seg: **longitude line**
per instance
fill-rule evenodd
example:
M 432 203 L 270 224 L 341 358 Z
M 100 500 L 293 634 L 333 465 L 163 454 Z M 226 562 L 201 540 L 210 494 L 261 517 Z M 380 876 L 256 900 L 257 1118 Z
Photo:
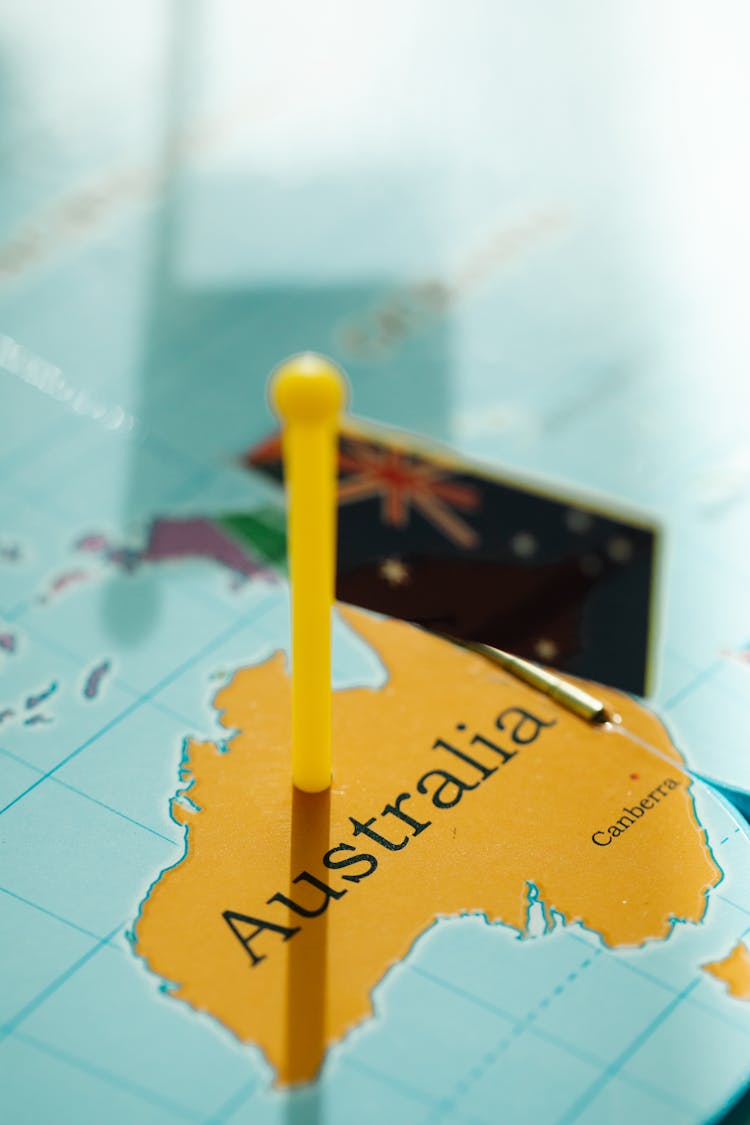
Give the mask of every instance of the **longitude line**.
M 616 959 L 616 964 L 625 970 L 634 974 L 675 996 L 680 993 L 680 989 L 674 987 L 655 975 L 613 954 L 609 951 L 603 951 L 611 959 Z M 709 1012 L 722 1022 L 728 1028 L 750 1034 L 748 1029 L 728 1019 L 723 1014 L 692 995 L 688 995 L 685 1000 L 690 1004 Z M 571 939 L 585 946 L 589 945 L 585 940 L 571 934 Z M 701 978 L 697 977 L 695 982 L 700 984 Z M 750 934 L 750 926 L 746 932 Z
M 144 699 L 136 699 L 81 744 L 62 759 L 54 766 L 45 772 L 33 783 L 0 809 L 0 815 L 6 812 L 36 788 L 84 750 L 91 744 L 96 741 L 142 705 Z
M 707 667 L 703 669 L 663 704 L 664 710 L 668 711 L 680 702 L 695 689 L 707 680 L 711 678 L 721 665 L 721 660 L 716 660 Z
M 35 1010 L 62 986 L 71 977 L 100 951 L 102 947 L 108 944 L 125 923 L 121 921 L 109 934 L 101 938 L 83 955 L 65 970 L 22 1008 L 0 1030 L 0 1038 L 7 1036 L 12 1032 Z
M 237 1090 L 212 1114 L 204 1120 L 204 1125 L 220 1125 L 236 1110 L 240 1108 L 256 1089 L 258 1085 L 258 1079 L 252 1079 Z
M 181 849 L 182 844 L 174 840 L 155 829 L 124 813 L 120 810 L 98 799 L 70 784 L 52 775 L 49 779 L 55 784 L 106 810 L 116 816 L 152 835 Z
M 139 698 L 134 701 L 55 765 L 0 810 L 0 816 L 7 811 L 84 750 L 152 698 L 205 656 L 234 634 L 260 618 L 273 607 L 266 604 L 256 608 L 256 612 L 240 619 L 224 630 L 210 642 L 180 665 Z
M 696 979 L 690 983 L 683 991 L 673 998 L 648 1026 L 641 1031 L 610 1065 L 588 1088 L 559 1120 L 558 1125 L 571 1125 L 607 1084 L 637 1052 L 699 983 Z
M 50 780 L 61 787 L 87 800 L 142 829 L 176 846 L 180 846 L 176 841 L 145 824 L 129 816 L 118 809 L 96 798 L 84 791 L 53 775 Z M 44 775 L 44 770 L 27 762 L 21 757 L 0 747 L 0 754 L 26 767 L 39 775 Z

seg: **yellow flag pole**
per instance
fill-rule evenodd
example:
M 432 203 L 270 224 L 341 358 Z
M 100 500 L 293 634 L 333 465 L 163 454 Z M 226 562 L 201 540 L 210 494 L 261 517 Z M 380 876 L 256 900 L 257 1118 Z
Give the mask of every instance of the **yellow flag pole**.
M 287 497 L 288 544 L 292 613 L 292 780 L 297 789 L 315 793 L 329 788 L 331 780 L 331 623 L 335 581 L 336 487 L 336 460 L 339 419 L 346 397 L 346 382 L 342 372 L 330 361 L 314 353 L 306 353 L 289 358 L 273 372 L 270 387 L 270 399 L 282 422 L 284 468 Z

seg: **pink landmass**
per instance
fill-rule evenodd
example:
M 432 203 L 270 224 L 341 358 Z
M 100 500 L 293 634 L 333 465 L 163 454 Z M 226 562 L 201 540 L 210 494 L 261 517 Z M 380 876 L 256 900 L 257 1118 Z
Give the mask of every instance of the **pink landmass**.
M 88 571 L 78 569 L 64 572 L 52 580 L 46 594 L 40 595 L 39 600 L 44 603 L 47 602 L 70 587 L 81 583 L 88 580 L 91 577 Z
M 85 698 L 90 699 L 96 698 L 99 692 L 102 680 L 111 668 L 111 664 L 109 660 L 104 660 L 99 664 L 88 674 L 83 690 L 83 694 Z
M 144 561 L 164 561 L 199 557 L 215 561 L 236 573 L 249 578 L 259 574 L 268 574 L 267 567 L 253 559 L 219 527 L 208 519 L 196 517 L 183 519 L 157 519 L 152 526 L 149 541 L 142 555 Z

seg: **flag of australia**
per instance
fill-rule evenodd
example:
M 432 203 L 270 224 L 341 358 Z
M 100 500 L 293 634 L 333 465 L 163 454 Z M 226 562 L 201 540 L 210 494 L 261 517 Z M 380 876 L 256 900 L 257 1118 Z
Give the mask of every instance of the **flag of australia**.
M 601 499 L 574 497 L 555 487 L 546 487 L 494 474 L 418 442 L 407 435 L 347 422 L 339 444 L 337 599 L 412 621 L 433 631 L 502 648 L 517 655 L 638 694 L 647 692 L 658 530 L 648 521 L 622 515 Z M 280 441 L 276 434 L 247 453 L 246 464 L 281 481 L 283 476 Z

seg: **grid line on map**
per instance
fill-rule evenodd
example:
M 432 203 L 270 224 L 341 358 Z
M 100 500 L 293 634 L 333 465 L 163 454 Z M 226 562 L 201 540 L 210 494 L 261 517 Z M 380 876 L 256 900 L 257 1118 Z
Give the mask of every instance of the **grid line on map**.
M 425 1105 L 435 1105 L 437 1098 L 398 1077 L 388 1074 L 376 1067 L 357 1058 L 348 1057 L 342 1060 L 342 1064 L 358 1071 L 391 1088 L 399 1090 L 407 1096 Z
M 679 995 L 680 989 L 671 985 L 663 979 L 625 959 L 619 958 L 616 953 L 611 950 L 602 948 L 601 952 L 609 959 L 614 959 L 619 967 L 652 983 L 674 996 Z M 734 1031 L 738 1031 L 750 1036 L 750 1027 L 734 1021 L 712 1006 L 699 999 L 691 993 L 684 998 L 687 1003 L 708 1012 L 727 1027 Z M 571 940 L 586 947 L 591 948 L 593 944 L 585 938 L 571 932 L 568 935 Z M 742 913 L 750 916 L 750 911 L 744 909 L 717 892 L 715 897 L 719 897 Z M 725 843 L 732 837 L 727 837 L 720 843 Z M 702 978 L 697 976 L 696 983 L 700 983 Z M 743 936 L 750 934 L 750 926 Z M 739 827 L 734 832 L 742 831 Z M 628 1077 L 628 1082 L 633 1080 Z
M 164 1108 L 188 1121 L 200 1121 L 200 1117 L 183 1106 L 170 1100 L 139 1084 L 126 1080 L 114 1073 L 50 1045 L 24 1032 L 15 1032 L 13 1037 L 29 1046 L 90 1076 L 104 1081 L 113 1086 L 124 1090 L 156 1106 Z
M 76 931 L 96 940 L 101 940 L 101 936 L 63 916 L 46 908 L 35 902 L 3 886 L 0 886 L 0 892 L 18 901 L 42 914 L 55 920 Z
M 115 807 L 104 802 L 81 789 L 53 775 L 48 778 L 52 783 L 75 794 L 135 826 L 161 839 L 175 847 L 181 847 L 181 843 L 121 811 Z M 22 758 L 0 747 L 0 754 L 23 765 L 27 768 L 40 775 L 45 775 L 45 771 Z
M 550 1002 L 564 992 L 568 985 L 577 979 L 579 975 L 593 963 L 602 951 L 598 949 L 592 949 L 589 954 L 579 965 L 577 969 L 567 974 L 565 981 L 559 984 L 521 1019 L 514 1019 L 514 1025 L 509 1032 L 504 1029 L 503 1038 L 494 1048 L 487 1052 L 479 1062 L 473 1065 L 456 1085 L 452 1094 L 440 1100 L 430 1121 L 438 1122 L 453 1110 L 456 1104 L 498 1058 L 518 1037 L 531 1028 L 539 1012 L 549 1006 Z M 455 986 L 425 973 L 420 973 L 451 991 L 455 991 L 484 1006 L 485 1002 L 476 1000 L 470 993 L 466 993 Z M 573 1054 L 567 1044 L 563 1047 L 569 1053 Z M 495 1009 L 497 1014 L 501 1014 L 499 1009 Z
M 6 812 L 70 761 L 75 758 L 106 733 L 132 714 L 153 697 L 176 680 L 186 671 L 235 634 L 263 617 L 273 607 L 267 603 L 259 606 L 224 629 L 207 644 L 180 664 L 154 686 L 132 702 L 103 726 L 41 776 L 0 810 L 0 815 Z
M 33 637 L 36 643 L 41 644 L 50 651 L 72 661 L 78 666 L 81 662 L 80 654 L 71 649 L 56 638 L 51 637 L 35 625 L 29 626 L 28 621 L 24 620 L 23 626 L 27 633 Z M 150 704 L 165 715 L 178 721 L 189 728 L 194 727 L 194 719 L 188 717 L 171 706 L 156 698 L 151 698 Z M 142 691 L 118 673 L 112 676 L 111 682 L 125 693 L 137 698 L 141 697 Z M 30 603 L 23 603 L 23 613 L 34 607 Z M 29 765 L 25 758 L 13 755 L 17 760 L 23 764 Z M 5 619 L 10 620 L 9 615 L 4 614 Z M 8 751 L 0 750 L 0 752 L 11 753 Z
M 164 841 L 174 847 L 180 849 L 182 848 L 182 842 L 169 837 L 155 829 L 134 818 L 78 788 L 52 775 L 49 781 L 75 794 L 148 833 Z
M 108 944 L 123 927 L 126 922 L 121 922 L 105 936 L 97 940 L 85 953 L 69 966 L 42 990 L 30 1001 L 25 1004 L 0 1030 L 0 1039 L 10 1034 L 34 1011 L 38 1008 L 81 968 L 91 960 L 104 946 Z
M 717 892 L 717 897 L 719 897 L 725 902 L 741 913 L 749 917 L 750 917 L 750 910 L 741 906 L 730 899 L 725 895 Z M 728 837 L 721 841 L 722 844 L 728 842 L 732 837 Z M 739 832 L 740 828 L 735 829 L 735 834 Z
M 560 1037 L 529 1022 L 530 1013 L 520 1017 L 482 998 L 459 986 L 417 966 L 409 966 L 411 971 L 466 1000 L 488 1012 L 515 1024 L 514 1032 L 518 1029 L 559 1048 L 574 1057 L 599 1068 L 606 1065 L 601 1058 L 579 1047 L 574 1046 Z M 567 983 L 571 983 L 578 977 L 580 970 L 568 974 L 564 984 L 556 986 L 551 995 L 540 1001 L 537 1007 L 542 1010 L 548 1007 L 553 996 L 560 995 Z M 593 948 L 592 959 L 600 955 L 604 950 Z
M 570 1125 L 577 1120 L 586 1108 L 627 1063 L 696 987 L 700 981 L 697 979 L 690 982 L 678 995 L 674 996 L 664 1008 L 631 1042 L 588 1088 L 573 1105 L 559 1120 L 557 1125 Z
M 671 696 L 663 705 L 665 710 L 669 711 L 699 687 L 712 678 L 721 667 L 722 663 L 722 659 L 716 659 L 706 667 L 702 669 L 686 684 Z
M 204 1119 L 203 1125 L 221 1125 L 252 1096 L 258 1086 L 259 1080 L 255 1078 L 244 1084 L 237 1090 L 216 1110 L 208 1117 Z

